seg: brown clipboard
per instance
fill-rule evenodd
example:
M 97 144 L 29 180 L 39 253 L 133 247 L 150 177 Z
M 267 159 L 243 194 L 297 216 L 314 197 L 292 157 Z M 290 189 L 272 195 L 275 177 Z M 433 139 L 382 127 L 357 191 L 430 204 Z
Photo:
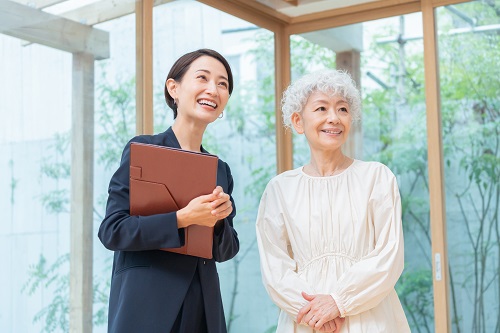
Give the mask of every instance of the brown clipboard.
M 217 156 L 204 153 L 193 152 L 169 147 L 133 142 L 130 147 L 130 215 L 146 216 L 176 211 L 186 206 L 195 197 L 212 193 L 216 186 L 218 160 Z M 212 258 L 213 236 L 213 227 L 192 225 L 185 228 L 185 244 L 178 248 L 162 248 L 161 250 L 210 259 Z

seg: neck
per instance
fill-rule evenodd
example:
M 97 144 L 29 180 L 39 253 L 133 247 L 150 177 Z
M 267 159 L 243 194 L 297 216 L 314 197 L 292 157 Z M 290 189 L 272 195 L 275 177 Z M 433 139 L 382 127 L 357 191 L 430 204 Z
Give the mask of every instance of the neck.
M 345 170 L 352 162 L 352 159 L 346 156 L 339 150 L 334 154 L 323 155 L 315 154 L 317 155 L 311 154 L 311 159 L 309 164 L 304 167 L 304 171 L 309 174 L 313 176 L 318 176 L 322 177 L 331 176 L 338 174 Z
M 206 126 L 197 125 L 193 123 L 188 123 L 180 119 L 176 119 L 172 127 L 172 128 L 179 143 L 181 148 L 185 150 L 200 152 L 203 136 Z

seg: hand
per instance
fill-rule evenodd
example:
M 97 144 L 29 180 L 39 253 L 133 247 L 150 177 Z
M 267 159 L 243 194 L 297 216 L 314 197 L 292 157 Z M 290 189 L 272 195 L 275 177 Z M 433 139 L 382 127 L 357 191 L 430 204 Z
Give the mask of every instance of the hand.
M 342 318 L 338 317 L 333 320 L 327 322 L 317 331 L 324 332 L 339 332 L 345 320 L 345 318 Z
M 299 312 L 297 316 L 297 324 L 302 322 L 316 330 L 318 330 L 323 327 L 326 323 L 332 321 L 340 315 L 337 305 L 333 298 L 329 295 L 322 294 L 312 295 L 302 292 L 302 295 L 309 303 L 302 308 Z
M 212 193 L 218 198 L 216 200 L 212 201 L 211 205 L 213 209 L 211 212 L 213 216 L 217 217 L 217 221 L 226 218 L 232 212 L 233 208 L 232 203 L 228 194 L 224 193 L 221 186 L 217 186 Z
M 187 206 L 177 211 L 177 220 L 178 228 L 184 228 L 193 224 L 212 227 L 220 219 L 227 217 L 232 211 L 232 204 L 229 199 L 229 195 L 224 193 L 221 187 L 217 186 L 211 194 L 199 196 L 190 201 Z

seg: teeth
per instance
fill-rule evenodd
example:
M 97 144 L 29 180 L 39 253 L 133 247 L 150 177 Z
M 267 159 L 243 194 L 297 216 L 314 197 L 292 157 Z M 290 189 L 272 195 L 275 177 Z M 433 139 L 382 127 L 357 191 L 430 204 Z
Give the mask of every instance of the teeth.
M 336 131 L 322 130 L 325 132 L 329 134 L 340 134 L 341 132 L 340 130 Z
M 207 100 L 200 100 L 199 103 L 202 104 L 208 105 L 214 108 L 217 106 L 214 102 Z

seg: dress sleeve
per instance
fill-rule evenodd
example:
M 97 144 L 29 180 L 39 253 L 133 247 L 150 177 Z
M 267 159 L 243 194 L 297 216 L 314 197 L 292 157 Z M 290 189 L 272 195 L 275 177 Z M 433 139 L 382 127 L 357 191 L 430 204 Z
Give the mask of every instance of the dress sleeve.
M 375 307 L 392 291 L 403 270 L 404 264 L 404 246 L 401 216 L 401 201 L 396 179 L 390 170 L 386 169 L 386 174 L 377 177 L 374 181 L 374 187 L 368 203 L 368 218 L 374 229 L 374 248 L 358 262 L 349 268 L 338 280 L 337 288 L 331 295 L 337 303 L 342 316 L 356 315 Z
M 281 309 L 287 313 L 295 322 L 299 310 L 308 303 L 302 296 L 301 293 L 303 291 L 309 294 L 315 294 L 314 289 L 304 280 L 299 277 L 297 273 L 297 266 L 291 249 L 285 222 L 285 215 L 283 210 L 283 206 L 276 191 L 270 183 L 267 187 L 262 197 L 260 202 L 256 224 L 256 230 L 257 240 L 260 257 L 260 263 L 263 282 L 267 292 L 274 303 Z
M 106 248 L 115 251 L 130 251 L 153 250 L 163 248 L 167 248 L 180 247 L 184 239 L 184 233 L 182 229 L 178 229 L 177 222 L 176 212 L 146 216 L 130 216 L 129 188 L 130 142 L 134 142 L 145 141 L 136 137 L 129 142 L 124 149 L 119 167 L 111 179 L 108 191 L 108 199 L 106 209 L 106 214 L 100 226 L 98 233 L 98 237 Z

